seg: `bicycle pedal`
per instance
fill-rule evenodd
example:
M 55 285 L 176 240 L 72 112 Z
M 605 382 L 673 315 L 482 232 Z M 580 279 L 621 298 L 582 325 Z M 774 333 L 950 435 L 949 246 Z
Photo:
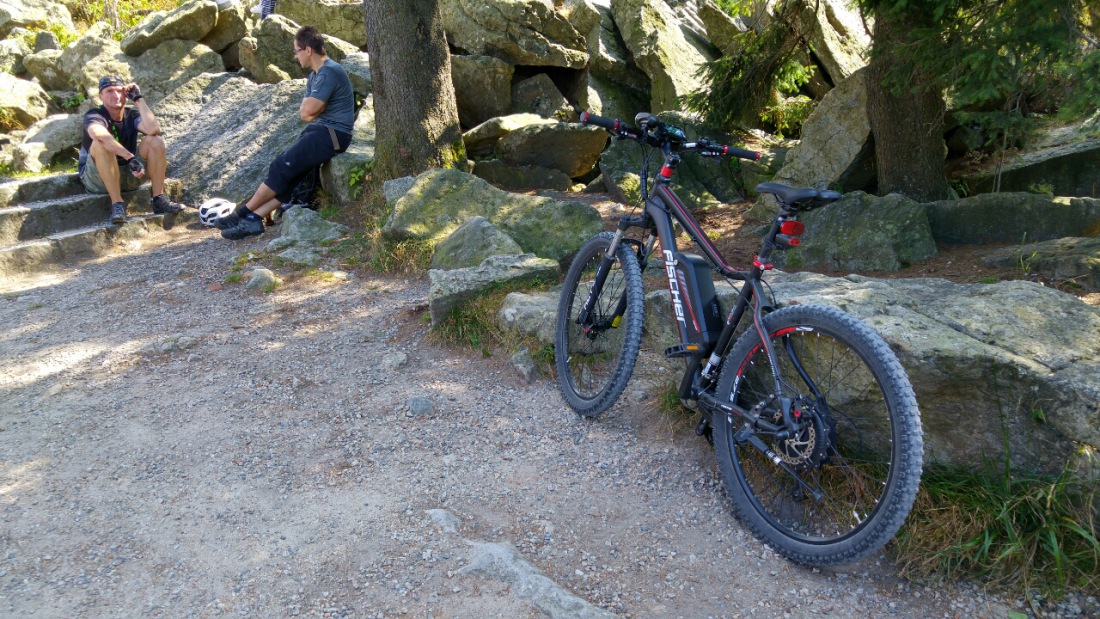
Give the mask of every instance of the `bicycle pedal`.
M 680 344 L 667 348 L 664 353 L 664 357 L 671 358 L 688 357 L 698 353 L 699 351 L 699 346 L 693 344 L 687 345 L 683 344 Z

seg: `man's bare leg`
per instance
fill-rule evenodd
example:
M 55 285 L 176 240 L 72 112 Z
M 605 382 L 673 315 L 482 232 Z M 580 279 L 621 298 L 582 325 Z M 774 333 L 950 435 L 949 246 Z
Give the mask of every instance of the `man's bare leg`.
M 93 141 L 88 154 L 93 158 L 96 169 L 110 198 L 112 204 L 122 202 L 120 187 L 120 171 L 115 154 L 108 151 L 97 142 Z
M 164 140 L 159 136 L 145 136 L 140 142 L 138 150 L 145 163 L 146 172 L 151 182 L 151 195 L 155 197 L 164 193 L 164 183 L 167 165 L 166 148 Z
M 267 206 L 270 202 L 274 201 L 276 207 L 279 204 L 275 191 L 268 187 L 265 183 L 261 183 L 251 198 L 246 203 L 250 210 L 262 216 L 274 209 L 274 207 L 269 208 L 266 212 L 262 213 L 258 212 L 261 208 Z

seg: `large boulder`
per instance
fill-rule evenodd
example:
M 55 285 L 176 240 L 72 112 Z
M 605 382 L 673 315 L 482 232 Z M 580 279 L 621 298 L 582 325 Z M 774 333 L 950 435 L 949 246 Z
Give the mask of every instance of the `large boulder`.
M 211 197 L 224 197 L 238 202 L 247 199 L 264 179 L 269 165 L 276 155 L 291 145 L 304 127 L 297 112 L 304 89 L 304 79 L 273 84 L 257 84 L 244 78 L 226 74 L 205 74 L 190 81 L 161 101 L 156 111 L 168 144 L 169 174 L 183 181 L 185 201 L 197 204 Z
M 806 227 L 799 246 L 773 255 L 775 265 L 783 268 L 815 268 L 851 272 L 882 271 L 893 272 L 930 258 L 937 253 L 925 207 L 899 194 L 877 197 L 860 191 L 846 195 L 838 202 L 808 213 L 801 218 Z
M 57 62 L 56 69 L 74 87 L 90 95 L 98 95 L 98 84 L 101 77 L 108 75 L 116 75 L 126 80 L 132 79 L 133 72 L 132 65 L 133 59 L 123 54 L 118 44 L 112 37 L 112 32 L 107 24 L 101 22 L 94 25 L 63 51 Z
M 274 14 L 263 20 L 248 36 L 241 40 L 239 48 L 241 65 L 256 81 L 273 84 L 297 77 L 304 77 L 306 74 L 292 54 L 294 36 L 300 26 L 280 15 Z
M 866 27 L 861 13 L 845 0 L 800 0 L 788 8 L 800 27 L 801 32 L 808 33 L 809 46 L 832 82 L 838 84 L 866 65 L 871 43 L 871 36 Z
M 0 41 L 0 72 L 8 73 L 20 77 L 24 76 L 27 71 L 23 61 L 26 56 L 33 53 L 31 47 L 24 37 L 19 36 Z
M 167 41 L 141 55 L 133 64 L 133 80 L 140 85 L 143 94 L 156 113 L 157 103 L 170 93 L 196 77 L 205 73 L 220 73 L 226 71 L 222 58 L 218 53 L 202 44 L 193 41 L 176 39 Z
M 560 170 L 572 179 L 581 176 L 593 170 L 609 138 L 603 129 L 571 123 L 529 125 L 509 132 L 496 143 L 495 153 L 502 160 L 510 165 L 521 166 L 529 165 Z
M 562 15 L 557 12 L 551 0 L 441 0 L 439 9 L 449 44 L 469 54 L 491 55 L 515 65 L 564 67 L 574 69 L 583 69 L 589 60 L 584 39 Z
M 345 56 L 338 61 L 342 66 L 347 74 L 352 84 L 353 90 L 360 95 L 368 95 L 373 93 L 373 78 L 368 54 L 364 52 L 355 52 Z
M 431 263 L 431 269 L 447 270 L 480 266 L 488 257 L 500 255 L 518 255 L 524 253 L 521 247 L 510 237 L 480 215 L 467 220 L 435 247 Z
M 373 96 L 368 96 L 359 111 L 353 129 L 353 139 L 347 150 L 337 155 L 321 168 L 321 182 L 324 189 L 337 205 L 349 205 L 359 198 L 366 179 L 367 173 L 375 157 L 376 129 L 373 105 Z
M 488 257 L 479 266 L 447 270 L 429 269 L 430 285 L 428 299 L 432 325 L 437 326 L 449 316 L 452 310 L 463 303 L 481 296 L 491 289 L 502 285 L 553 280 L 561 273 L 557 262 L 528 254 L 517 255 L 500 255 Z
M 638 112 L 648 110 L 649 106 L 647 92 L 635 90 L 612 80 L 589 74 L 585 84 L 575 93 L 578 105 L 583 109 L 593 114 L 613 118 L 632 119 Z
M 668 5 L 661 0 L 612 0 L 611 9 L 626 46 L 633 56 L 634 62 L 649 77 L 651 101 L 650 111 L 654 113 L 680 109 L 679 97 L 702 88 L 703 84 L 697 74 L 699 69 L 704 63 L 715 60 L 716 55 L 709 47 L 702 45 L 693 37 L 686 36 L 681 24 Z
M 232 3 L 219 6 L 214 27 L 199 42 L 203 44 L 217 52 L 221 53 L 227 50 L 230 46 L 244 38 L 248 34 L 247 7 L 241 3 Z
M 546 118 L 569 122 L 578 120 L 577 114 L 550 77 L 544 73 L 539 73 L 529 78 L 519 81 L 512 85 L 511 92 L 511 113 L 515 114 L 524 113 L 533 113 Z
M 510 132 L 529 126 L 540 125 L 553 125 L 557 122 L 534 114 L 516 114 L 491 119 L 469 130 L 463 134 L 464 144 L 468 155 L 472 157 L 491 154 L 499 140 Z
M 51 0 L 0 0 L 0 38 L 6 38 L 14 28 L 25 28 L 37 30 L 44 30 L 56 25 L 71 32 L 75 29 L 70 12 L 62 3 Z
M 1006 448 L 1014 468 L 1057 474 L 1082 446 L 1100 447 L 1100 337 L 1100 311 L 1067 294 L 1025 281 L 962 285 L 938 279 L 875 279 L 854 275 L 838 279 L 810 273 L 787 274 L 773 271 L 767 279 L 780 304 L 813 303 L 835 306 L 862 319 L 878 332 L 898 355 L 915 389 L 925 432 L 926 461 L 979 468 L 990 461 L 1004 462 Z M 668 329 L 650 329 L 651 325 L 671 324 L 667 289 L 647 295 L 644 346 L 658 351 L 677 343 L 677 336 Z M 730 308 L 734 296 L 725 286 L 717 286 L 724 308 Z
M 569 17 L 570 21 L 578 31 L 585 36 L 590 60 L 588 67 L 590 75 L 616 83 L 634 90 L 648 92 L 649 88 L 649 78 L 633 64 L 629 52 L 623 43 L 611 11 L 609 0 L 583 1 L 575 4 Z
M 1030 191 L 1040 188 L 1055 195 L 1100 198 L 1100 137 L 1091 137 L 1037 151 L 1010 156 L 972 175 L 967 181 L 968 189 L 971 194 L 990 192 L 996 186 L 1002 191 Z M 1100 131 L 1100 125 L 1093 130 Z
M 873 148 L 870 144 L 871 129 L 867 109 L 866 71 L 859 71 L 830 90 L 802 125 L 801 142 L 787 153 L 782 167 L 773 181 L 792 186 L 814 186 L 821 183 L 848 191 L 866 188 L 868 181 L 868 162 L 873 161 Z
M 343 0 L 277 0 L 276 13 L 298 24 L 312 24 L 321 29 L 327 41 L 329 37 L 334 37 L 352 44 L 360 50 L 366 46 L 366 33 L 362 3 Z
M 735 56 L 741 53 L 743 46 L 739 43 L 740 35 L 746 31 L 747 27 L 741 19 L 733 17 L 719 7 L 711 0 L 704 0 L 699 6 L 699 16 L 703 23 L 709 39 L 726 56 Z
M 1017 246 L 1006 247 L 980 252 L 981 261 L 990 266 L 1020 270 L 1030 276 L 1035 275 L 1059 285 L 1094 292 L 1100 291 L 1100 237 L 1088 238 L 1070 237 Z
M 489 56 L 475 55 L 454 55 L 451 60 L 451 73 L 461 125 L 467 127 L 474 127 L 490 119 L 508 114 L 511 108 L 511 85 L 514 68 L 511 64 Z
M 138 24 L 127 33 L 120 43 L 121 51 L 130 56 L 137 57 L 169 40 L 185 40 L 198 42 L 208 35 L 216 26 L 219 11 L 218 4 L 213 0 L 191 0 L 169 12 L 155 12 L 148 15 Z
M 20 129 L 29 127 L 47 116 L 49 103 L 49 95 L 36 83 L 20 79 L 8 73 L 0 73 L 0 130 Z
M 757 167 L 731 157 L 713 160 L 690 154 L 684 156 L 674 176 L 677 194 L 689 207 L 695 209 L 740 201 L 746 194 L 745 173 L 751 171 L 754 182 L 761 175 Z M 634 142 L 614 140 L 600 158 L 599 166 L 609 193 L 618 201 L 624 204 L 640 204 L 640 178 L 638 174 L 644 155 Z M 726 144 L 736 143 L 730 137 L 678 113 L 669 112 L 657 115 L 662 121 L 683 128 L 690 139 L 706 136 Z M 651 168 L 651 174 L 655 174 L 657 170 Z
M 17 170 L 35 173 L 40 173 L 50 166 L 58 156 L 64 153 L 74 153 L 79 149 L 82 139 L 83 131 L 82 114 L 60 114 L 50 116 L 34 124 L 28 130 L 23 142 L 13 147 L 13 167 Z
M 293 55 L 293 38 L 300 26 L 279 15 L 272 15 L 265 19 L 246 37 L 238 43 L 239 57 L 242 67 L 248 71 L 255 80 L 266 83 L 277 83 L 284 80 L 308 76 L 309 70 L 303 69 Z M 337 62 L 342 62 L 348 58 L 354 58 L 349 66 L 355 73 L 349 72 L 349 77 L 355 90 L 365 95 L 372 91 L 369 61 L 355 46 L 332 36 L 325 36 L 325 48 L 327 56 Z M 362 72 L 365 64 L 367 69 L 365 77 Z
M 525 252 L 560 262 L 566 260 L 590 237 L 602 230 L 602 223 L 598 212 L 590 205 L 511 193 L 496 188 L 480 178 L 455 170 L 432 169 L 418 176 L 414 184 L 393 203 L 393 211 L 383 228 L 383 234 L 391 238 L 422 238 L 437 243 L 473 216 L 482 216 L 516 241 Z
M 30 76 L 36 78 L 41 86 L 47 90 L 68 90 L 72 85 L 67 74 L 63 73 L 58 67 L 59 60 L 63 54 L 62 50 L 47 49 L 24 56 L 22 60 L 23 65 Z
M 1057 197 L 1028 193 L 1000 193 L 996 194 L 982 194 L 958 200 L 937 201 L 927 204 L 928 216 L 933 236 L 937 243 L 954 244 L 1022 243 L 1070 237 L 1092 237 L 1100 235 L 1100 199 Z
M 573 183 L 569 176 L 560 170 L 530 165 L 511 165 L 498 159 L 483 159 L 475 162 L 473 174 L 486 180 L 496 186 L 509 190 L 549 189 L 551 190 L 566 191 L 573 187 Z

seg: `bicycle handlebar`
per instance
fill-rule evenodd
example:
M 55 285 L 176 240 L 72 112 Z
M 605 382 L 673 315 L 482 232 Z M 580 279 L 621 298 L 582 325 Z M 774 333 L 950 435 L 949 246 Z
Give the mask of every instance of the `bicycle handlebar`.
M 653 146 L 658 146 L 661 144 L 655 140 L 651 141 L 652 136 L 638 128 L 626 124 L 620 120 L 594 115 L 582 110 L 580 114 L 580 123 L 587 125 L 593 125 L 607 130 L 617 136 L 646 142 Z M 677 149 L 697 152 L 702 155 L 715 157 L 724 156 L 732 156 L 755 161 L 760 159 L 761 153 L 720 144 L 708 138 L 701 138 L 696 142 L 682 142 Z

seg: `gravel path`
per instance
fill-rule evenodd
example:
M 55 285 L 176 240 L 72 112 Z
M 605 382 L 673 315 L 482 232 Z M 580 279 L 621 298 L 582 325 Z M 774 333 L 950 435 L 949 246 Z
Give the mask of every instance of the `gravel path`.
M 642 405 L 653 378 L 640 377 L 608 419 L 584 422 L 565 408 L 551 379 L 527 385 L 504 365 L 504 354 L 478 359 L 425 343 L 426 281 L 363 276 L 299 279 L 265 295 L 223 281 L 240 251 L 263 248 L 266 238 L 230 244 L 208 230 L 182 229 L 161 240 L 135 242 L 100 260 L 50 274 L 0 281 L 0 615 L 14 617 L 510 617 L 581 616 L 598 608 L 628 617 L 1006 617 L 1018 605 L 963 585 L 922 586 L 903 581 L 884 556 L 839 570 L 806 569 L 783 560 L 748 535 L 730 514 L 710 449 L 703 440 Z M 486 549 L 510 546 L 546 578 L 579 598 L 546 601 L 510 569 L 476 568 Z

